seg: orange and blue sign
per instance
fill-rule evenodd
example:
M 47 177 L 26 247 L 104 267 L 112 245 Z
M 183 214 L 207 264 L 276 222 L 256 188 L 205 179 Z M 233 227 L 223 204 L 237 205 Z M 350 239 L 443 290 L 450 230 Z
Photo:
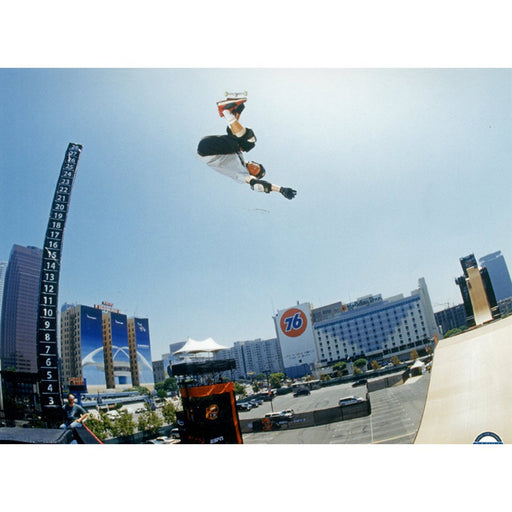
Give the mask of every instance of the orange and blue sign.
M 297 308 L 291 308 L 283 313 L 280 322 L 280 326 L 281 330 L 286 336 L 293 337 L 298 337 L 304 333 L 307 327 L 307 317 L 305 313 L 301 310 Z

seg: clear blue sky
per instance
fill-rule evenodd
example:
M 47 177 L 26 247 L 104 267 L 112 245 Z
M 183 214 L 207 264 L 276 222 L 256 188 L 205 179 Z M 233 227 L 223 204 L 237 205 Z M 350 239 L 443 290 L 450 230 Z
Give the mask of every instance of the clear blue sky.
M 425 277 L 435 309 L 462 301 L 453 279 L 461 274 L 458 258 L 472 252 L 478 257 L 500 249 L 512 269 L 512 247 L 509 230 L 512 148 L 512 71 L 481 69 L 190 69 L 2 69 L 0 138 L 1 206 L 0 259 L 7 260 L 12 244 L 41 246 L 56 180 L 68 142 L 83 143 L 64 241 L 60 301 L 88 304 L 110 301 L 127 314 L 145 316 L 150 320 L 154 360 L 161 356 L 172 342 L 210 337 L 227 346 L 238 340 L 274 337 L 273 312 L 301 300 L 320 306 L 339 300 L 350 301 L 366 294 L 409 294 L 420 277 Z M 225 132 L 215 104 L 227 90 L 249 90 L 249 99 L 242 120 L 256 132 L 258 144 L 248 156 L 265 164 L 269 181 L 296 188 L 298 196 L 291 202 L 277 194 L 258 194 L 209 169 L 195 157 L 197 141 L 204 135 Z

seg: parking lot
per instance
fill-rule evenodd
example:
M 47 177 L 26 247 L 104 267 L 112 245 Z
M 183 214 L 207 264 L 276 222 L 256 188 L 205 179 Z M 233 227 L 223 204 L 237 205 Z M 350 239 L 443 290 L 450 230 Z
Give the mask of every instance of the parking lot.
M 403 384 L 370 393 L 372 413 L 365 417 L 318 426 L 298 429 L 244 434 L 243 441 L 247 444 L 367 444 L 376 443 L 411 444 L 414 440 L 423 412 L 430 377 L 428 373 L 422 376 L 411 378 Z M 295 413 L 323 409 L 336 406 L 340 398 L 350 395 L 365 397 L 366 386 L 352 388 L 350 383 L 313 390 L 309 396 L 294 397 L 290 394 L 275 397 L 272 403 L 267 402 L 247 412 L 239 412 L 239 418 L 260 418 L 272 410 L 293 409 Z

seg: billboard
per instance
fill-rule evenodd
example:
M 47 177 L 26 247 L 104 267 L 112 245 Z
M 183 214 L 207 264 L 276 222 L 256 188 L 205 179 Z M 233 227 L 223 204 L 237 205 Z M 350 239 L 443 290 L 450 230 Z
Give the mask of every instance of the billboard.
M 276 331 L 281 347 L 283 357 L 283 361 L 285 368 L 296 367 L 313 364 L 317 358 L 314 337 L 311 315 L 311 308 L 309 304 L 298 304 L 288 309 L 279 311 L 274 318 Z
M 114 374 L 116 383 L 121 385 L 126 384 L 131 384 L 131 372 L 128 335 L 127 316 L 123 314 L 111 312 L 110 314 L 111 320 L 111 331 L 112 351 L 114 370 Z
M 150 383 L 154 383 L 154 379 L 151 353 L 150 340 L 149 323 L 148 319 L 134 318 L 135 344 L 137 359 L 137 363 L 139 375 L 139 381 L 141 385 Z
M 86 306 L 80 306 L 80 333 L 82 360 L 82 373 L 83 377 L 89 385 L 105 385 L 104 351 L 103 342 L 102 315 L 100 310 Z

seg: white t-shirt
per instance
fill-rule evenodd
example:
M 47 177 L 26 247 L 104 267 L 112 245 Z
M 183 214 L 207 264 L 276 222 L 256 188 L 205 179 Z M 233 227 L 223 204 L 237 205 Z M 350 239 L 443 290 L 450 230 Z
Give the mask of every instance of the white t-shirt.
M 198 155 L 199 158 L 210 167 L 216 171 L 231 178 L 240 183 L 246 184 L 246 177 L 250 175 L 245 165 L 245 162 L 241 153 L 236 153 L 232 154 L 228 154 L 208 155 L 204 156 Z

